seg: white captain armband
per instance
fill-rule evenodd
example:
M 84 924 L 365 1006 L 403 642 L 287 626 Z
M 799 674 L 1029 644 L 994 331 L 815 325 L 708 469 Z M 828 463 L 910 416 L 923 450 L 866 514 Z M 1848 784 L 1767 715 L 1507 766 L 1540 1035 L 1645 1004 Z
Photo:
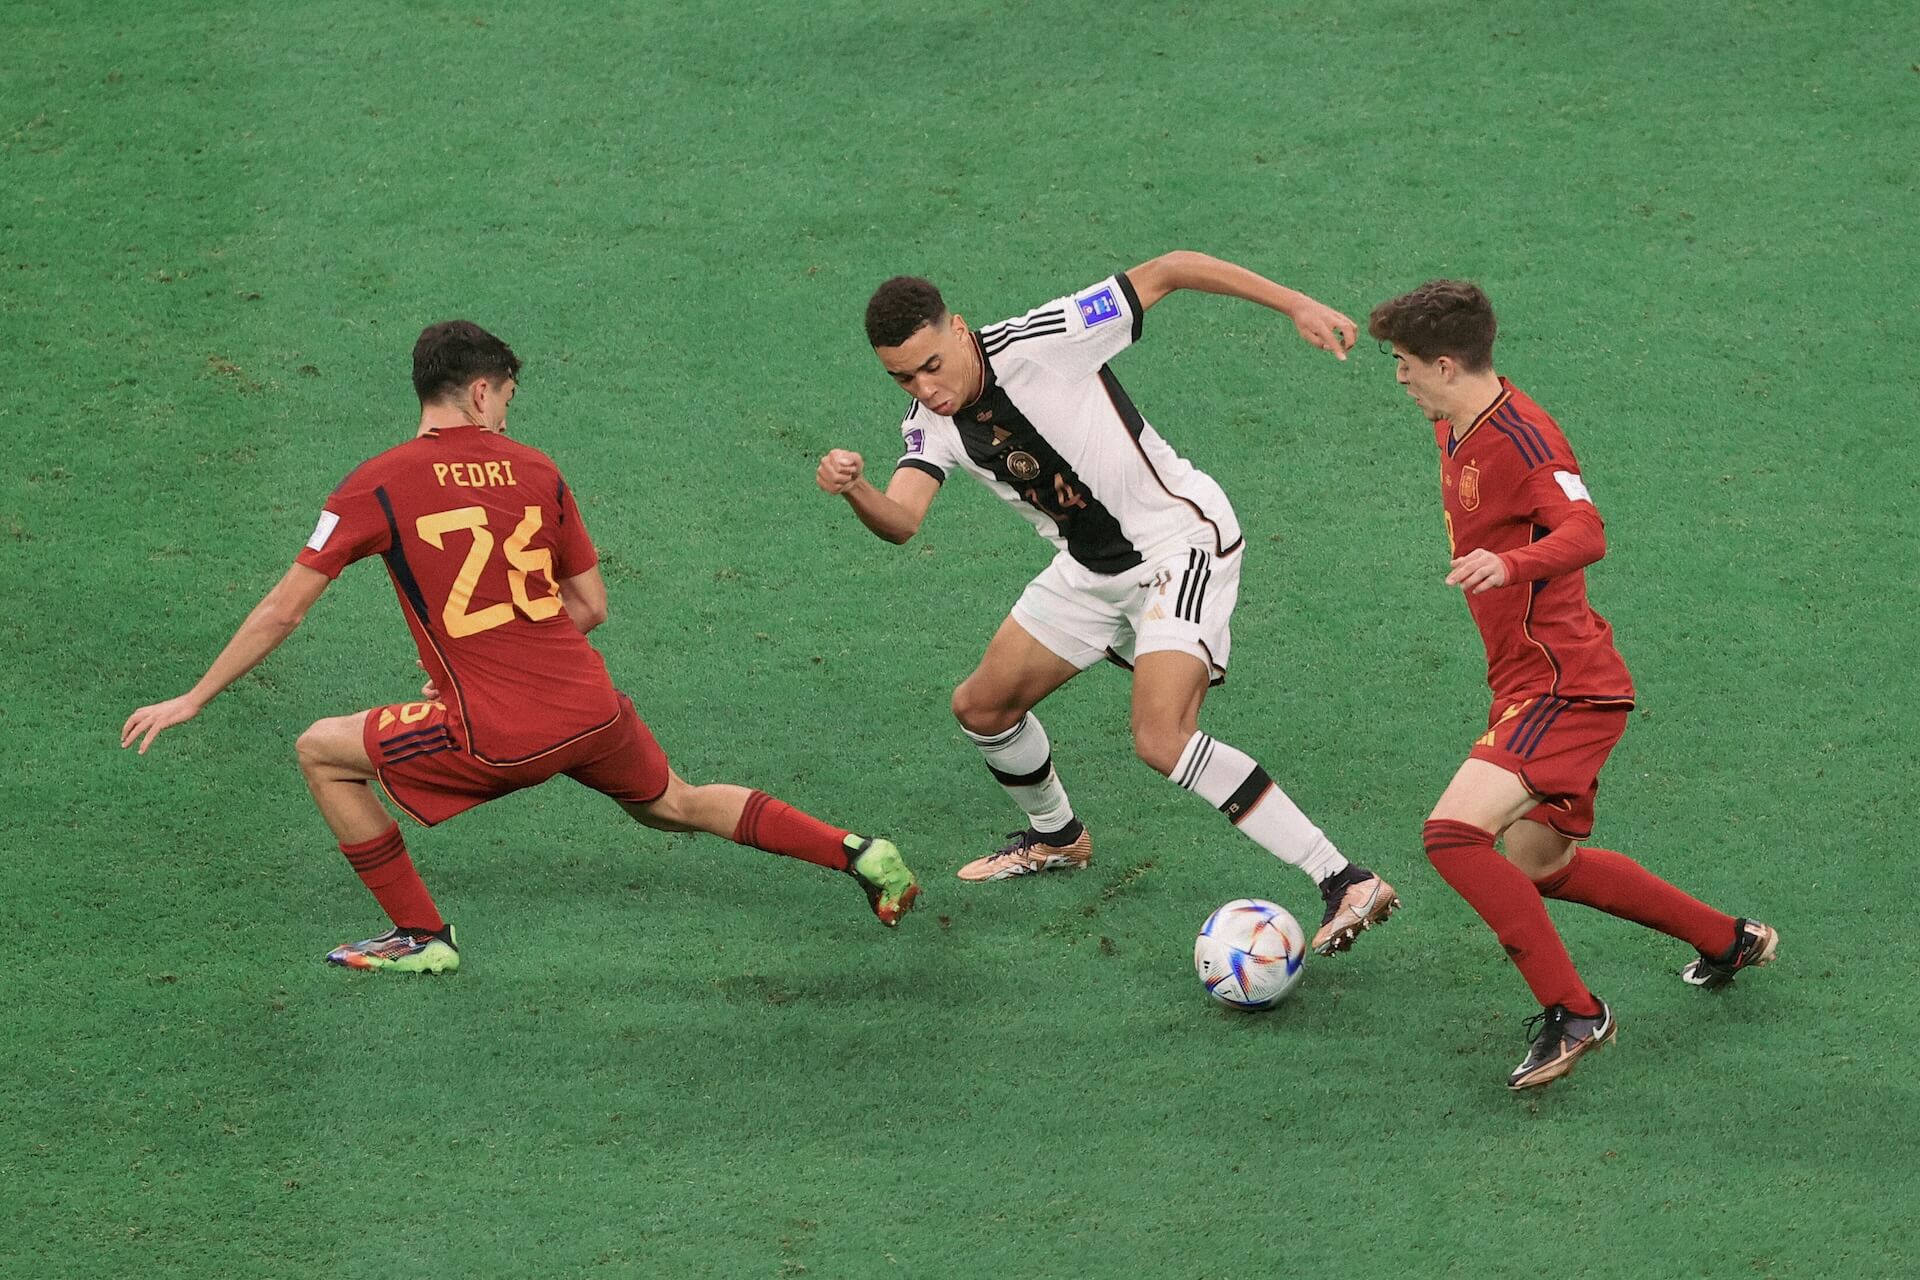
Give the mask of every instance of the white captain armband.
M 323 550 L 332 533 L 338 524 L 340 518 L 337 514 L 323 509 L 313 533 L 306 543 L 307 548 L 316 552 Z
M 1553 477 L 1570 502 L 1585 501 L 1591 503 L 1590 493 L 1578 474 L 1562 470 L 1555 470 Z

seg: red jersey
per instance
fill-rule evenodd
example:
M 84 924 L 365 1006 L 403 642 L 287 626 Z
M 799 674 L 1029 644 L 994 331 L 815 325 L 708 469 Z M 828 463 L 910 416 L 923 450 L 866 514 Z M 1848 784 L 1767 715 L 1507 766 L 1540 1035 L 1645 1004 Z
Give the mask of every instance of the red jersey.
M 353 470 L 328 500 L 315 533 L 296 560 L 333 578 L 353 560 L 382 554 L 422 660 L 449 709 L 452 732 L 465 748 L 489 764 L 515 764 L 542 755 L 617 719 L 621 707 L 602 658 L 564 612 L 557 583 L 594 567 L 598 558 L 569 489 L 552 460 L 538 450 L 476 426 L 433 431 L 386 451 Z
M 1604 527 L 1584 485 L 1573 452 L 1553 418 L 1503 377 L 1501 394 L 1456 441 L 1450 421 L 1436 422 L 1446 525 L 1452 557 L 1483 548 L 1501 555 L 1510 585 L 1464 596 L 1487 650 L 1489 684 L 1498 703 L 1544 694 L 1575 700 L 1631 705 L 1635 693 L 1626 665 L 1614 645 L 1610 625 L 1590 607 L 1583 568 L 1604 555 Z

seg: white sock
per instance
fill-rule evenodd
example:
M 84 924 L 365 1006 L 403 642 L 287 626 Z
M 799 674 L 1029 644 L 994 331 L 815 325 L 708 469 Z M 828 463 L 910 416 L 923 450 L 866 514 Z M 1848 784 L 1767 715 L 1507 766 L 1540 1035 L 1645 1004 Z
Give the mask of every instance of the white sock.
M 1186 745 L 1171 776 L 1177 784 L 1197 794 L 1227 815 L 1239 831 L 1280 859 L 1305 871 L 1318 883 L 1348 867 L 1348 861 L 1251 756 L 1197 731 Z
M 1052 766 L 1050 743 L 1041 723 L 1029 712 L 1014 726 L 1000 734 L 983 736 L 962 729 L 982 753 L 988 768 L 1018 806 L 1028 815 L 1032 829 L 1043 834 L 1061 831 L 1075 822 L 1072 806 Z

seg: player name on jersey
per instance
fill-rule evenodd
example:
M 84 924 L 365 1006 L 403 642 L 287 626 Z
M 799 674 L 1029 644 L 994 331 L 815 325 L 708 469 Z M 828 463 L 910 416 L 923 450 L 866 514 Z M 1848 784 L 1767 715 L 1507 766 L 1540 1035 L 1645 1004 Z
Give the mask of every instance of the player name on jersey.
M 451 485 L 474 488 L 517 486 L 510 461 L 501 461 L 433 463 L 433 471 L 437 482 L 443 487 Z

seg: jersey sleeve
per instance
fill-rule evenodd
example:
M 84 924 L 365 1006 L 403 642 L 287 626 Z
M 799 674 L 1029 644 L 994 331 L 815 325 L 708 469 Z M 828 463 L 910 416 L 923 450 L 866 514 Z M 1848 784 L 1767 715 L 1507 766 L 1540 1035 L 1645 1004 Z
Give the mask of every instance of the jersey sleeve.
M 896 472 L 902 468 L 920 470 L 942 483 L 955 461 L 946 446 L 946 433 L 938 431 L 936 417 L 915 399 L 910 406 L 901 424 L 903 452 L 896 464 Z
M 1505 553 L 1502 557 L 1510 582 L 1533 581 L 1560 576 L 1598 561 L 1606 554 L 1604 524 L 1580 475 L 1577 462 L 1569 454 L 1555 456 L 1528 471 L 1523 487 L 1523 500 L 1534 525 L 1549 532 L 1524 549 Z
M 590 537 L 570 486 L 562 479 L 559 484 L 560 521 L 555 532 L 555 571 L 560 579 L 574 577 L 595 567 L 598 562 L 597 550 Z
M 380 501 L 377 482 L 365 464 L 348 476 L 327 500 L 311 537 L 296 557 L 296 562 L 324 573 L 330 579 L 337 578 L 347 565 L 367 556 L 388 551 L 392 540 L 392 524 Z
M 1123 271 L 1072 294 L 1058 298 L 1021 316 L 984 329 L 981 334 L 982 348 L 989 357 L 1032 361 L 1072 380 L 1091 376 L 1140 337 L 1143 312 L 1133 285 Z

